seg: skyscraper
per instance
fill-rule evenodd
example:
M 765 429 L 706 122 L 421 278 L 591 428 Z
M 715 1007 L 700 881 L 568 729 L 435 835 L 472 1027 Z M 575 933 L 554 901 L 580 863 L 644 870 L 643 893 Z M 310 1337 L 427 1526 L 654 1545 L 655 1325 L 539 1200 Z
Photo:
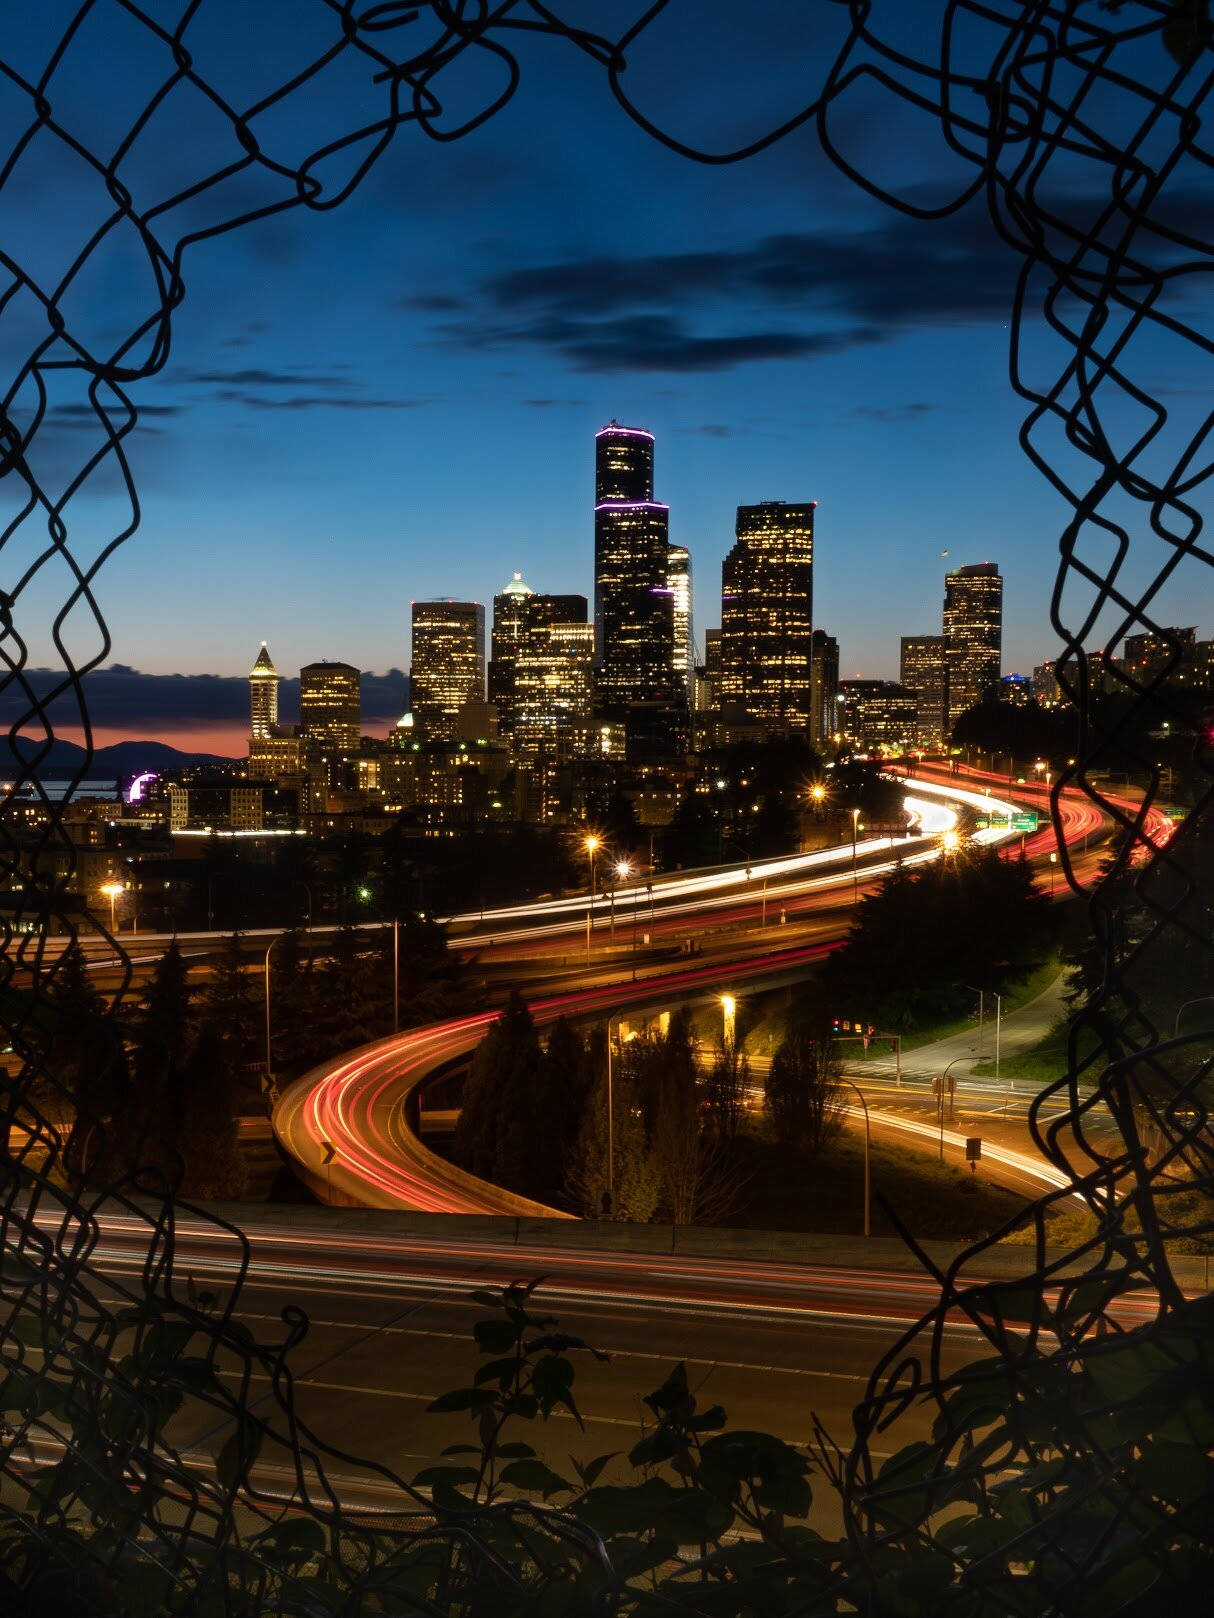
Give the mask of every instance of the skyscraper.
M 946 698 L 945 640 L 941 634 L 901 637 L 900 680 L 903 687 L 915 693 L 917 706 L 916 739 L 920 746 L 937 747 L 945 737 Z
M 1002 579 L 996 563 L 967 565 L 947 575 L 943 613 L 943 627 L 947 683 L 947 728 L 950 733 L 959 716 L 982 699 L 1001 676 Z
M 361 719 L 360 670 L 346 663 L 322 661 L 302 667 L 300 675 L 301 738 L 307 752 L 331 757 L 357 751 L 360 743 Z
M 822 629 L 817 629 L 812 632 L 811 647 L 811 706 L 810 741 L 817 750 L 829 743 L 839 728 L 838 703 L 839 677 L 839 649 L 837 640 Z
M 518 654 L 515 671 L 515 712 L 514 753 L 520 759 L 562 760 L 570 755 L 575 735 L 592 717 L 594 628 L 583 618 L 583 622 L 540 622 L 530 625 Z
M 674 616 L 669 582 L 668 507 L 653 500 L 653 434 L 613 422 L 596 434 L 595 575 L 595 636 L 598 704 L 604 712 L 619 713 L 635 702 L 686 701 L 686 688 L 674 689 Z
M 513 727 L 514 707 L 514 665 L 522 637 L 526 603 L 533 593 L 523 580 L 521 574 L 516 572 L 510 582 L 494 596 L 491 635 L 491 653 L 488 668 L 488 701 L 497 706 L 501 729 L 508 734 Z
M 812 573 L 815 502 L 796 504 L 775 501 L 737 508 L 736 542 L 724 560 L 722 571 L 722 704 L 739 708 L 773 732 L 802 732 L 810 727 L 811 703 Z
M 690 553 L 686 547 L 671 545 L 668 550 L 667 584 L 671 594 L 673 621 L 673 658 L 675 679 L 683 685 L 689 704 L 694 692 L 694 652 L 692 610 L 692 582 Z
M 278 724 L 278 699 L 279 677 L 271 661 L 266 643 L 263 641 L 257 658 L 249 676 L 251 721 L 250 728 L 250 739 L 261 740 L 269 738 Z
M 479 603 L 445 600 L 412 603 L 412 655 L 411 678 L 412 709 L 416 726 L 423 740 L 452 741 L 455 737 L 457 713 L 466 701 L 484 701 L 485 663 L 484 607 Z

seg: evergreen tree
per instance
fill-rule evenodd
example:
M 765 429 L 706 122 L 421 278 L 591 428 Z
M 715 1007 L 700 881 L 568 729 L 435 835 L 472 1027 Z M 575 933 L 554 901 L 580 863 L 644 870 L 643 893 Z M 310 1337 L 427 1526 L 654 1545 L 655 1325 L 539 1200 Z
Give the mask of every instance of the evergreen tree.
M 606 1065 L 605 1058 L 588 1095 L 578 1136 L 568 1158 L 565 1187 L 571 1207 L 584 1217 L 638 1223 L 650 1222 L 657 1212 L 662 1189 L 662 1169 L 648 1143 L 635 1085 L 627 1069 L 613 1071 L 610 1176 Z
M 61 956 L 52 993 L 46 998 L 51 1029 L 44 1059 L 47 1076 L 71 1109 L 72 1119 L 63 1157 L 70 1172 L 96 1182 L 119 1178 L 129 1168 L 130 1080 L 121 1032 L 89 980 L 83 953 L 74 941 Z
M 772 1058 L 764 1093 L 778 1140 L 812 1156 L 820 1153 L 840 1124 L 842 1103 L 841 1088 L 838 1082 L 840 1066 L 834 1043 L 820 1026 L 815 1028 L 804 1024 L 791 1027 Z
M 200 1024 L 214 1031 L 222 1043 L 226 1060 L 232 1072 L 237 1074 L 258 1055 L 260 1023 L 255 987 L 242 952 L 240 934 L 236 931 L 227 938 L 214 962 L 211 980 L 202 998 L 200 1009 Z
M 505 1007 L 474 1053 L 453 1145 L 454 1160 L 473 1173 L 528 1196 L 538 1197 L 559 1182 L 560 1147 L 557 1122 L 542 1083 L 540 1043 L 531 1014 L 517 989 L 512 991 Z
M 376 1019 L 376 955 L 367 951 L 364 937 L 353 927 L 343 926 L 333 934 L 324 958 L 312 973 L 312 1014 L 319 1060 L 362 1045 L 386 1031 Z
M 213 1023 L 202 1027 L 181 1072 L 177 1113 L 177 1139 L 184 1165 L 181 1189 L 184 1194 L 198 1198 L 221 1199 L 238 1197 L 243 1189 L 244 1175 L 237 1148 L 237 1075 L 231 1064 L 231 1049 Z
M 320 1059 L 316 1025 L 315 988 L 312 953 L 309 942 L 298 928 L 283 934 L 274 946 L 270 957 L 272 1066 L 275 1074 L 295 1075 Z

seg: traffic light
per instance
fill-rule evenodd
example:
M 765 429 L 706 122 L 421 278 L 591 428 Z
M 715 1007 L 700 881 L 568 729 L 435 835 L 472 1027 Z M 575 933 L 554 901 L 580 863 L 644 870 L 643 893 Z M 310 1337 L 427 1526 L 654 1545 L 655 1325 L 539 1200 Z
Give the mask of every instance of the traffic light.
M 832 1017 L 832 1033 L 838 1035 L 841 1029 L 841 1024 L 839 1016 Z

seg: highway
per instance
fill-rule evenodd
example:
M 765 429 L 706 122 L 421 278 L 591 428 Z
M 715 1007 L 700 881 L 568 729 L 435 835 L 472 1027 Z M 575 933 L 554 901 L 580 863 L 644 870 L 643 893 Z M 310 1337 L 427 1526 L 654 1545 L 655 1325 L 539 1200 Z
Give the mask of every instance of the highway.
M 488 1012 L 397 1035 L 342 1057 L 301 1077 L 281 1096 L 272 1115 L 275 1132 L 313 1190 L 326 1201 L 437 1212 L 551 1214 L 551 1210 L 476 1179 L 429 1151 L 410 1127 L 406 1106 L 435 1072 L 464 1058 L 476 1045 L 497 1013 Z M 803 903 L 820 908 L 815 941 L 777 949 L 763 933 L 749 940 L 744 933 L 715 939 L 716 957 L 694 966 L 647 966 L 629 983 L 594 981 L 580 972 L 578 986 L 565 993 L 538 995 L 531 1000 L 531 1011 L 540 1027 L 562 1016 L 583 1018 L 692 999 L 747 985 L 774 985 L 808 969 L 845 936 L 850 910 L 839 907 L 841 881 L 845 906 L 851 879 L 836 872 L 831 888 L 807 895 Z M 937 781 L 916 784 L 916 795 L 986 807 L 986 793 Z M 1083 799 L 1063 805 L 1064 827 L 1076 841 L 1100 827 L 1100 817 Z M 1043 1184 L 1042 1168 L 1022 1154 L 1016 1171 Z M 586 900 L 556 901 L 557 920 L 541 920 L 538 927 L 564 929 L 560 906 Z M 527 921 L 555 907 L 519 907 Z M 1052 827 L 1028 839 L 1054 841 Z M 925 858 L 940 856 L 938 840 Z M 714 888 L 713 906 L 722 904 Z
M 915 1272 L 560 1246 L 555 1240 L 509 1247 L 478 1237 L 392 1235 L 382 1224 L 363 1232 L 340 1228 L 343 1217 L 312 1210 L 298 1229 L 285 1228 L 268 1208 L 244 1225 L 252 1247 L 252 1266 L 236 1312 L 262 1342 L 282 1339 L 281 1309 L 300 1305 L 312 1318 L 308 1337 L 293 1355 L 297 1408 L 304 1421 L 348 1454 L 410 1476 L 448 1444 L 474 1438 L 468 1418 L 426 1414 L 428 1400 L 469 1380 L 480 1358 L 471 1344 L 470 1325 L 486 1311 L 466 1298 L 470 1289 L 544 1276 L 535 1306 L 612 1356 L 607 1366 L 577 1353 L 576 1394 L 587 1425 L 583 1434 L 567 1416 L 521 1433 L 555 1466 L 628 1447 L 640 1433 L 644 1398 L 683 1359 L 702 1403 L 721 1402 L 735 1426 L 770 1431 L 795 1444 L 809 1440 L 813 1410 L 845 1447 L 851 1438 L 850 1418 L 877 1358 L 938 1296 L 931 1280 Z M 223 1291 L 235 1274 L 236 1244 L 222 1230 L 185 1216 L 178 1220 L 174 1272 Z M 102 1271 L 136 1283 L 146 1260 L 147 1227 L 131 1217 L 104 1217 L 96 1258 Z M 340 1461 L 335 1467 L 344 1503 L 376 1510 L 407 1509 L 407 1504 L 365 1466 Z M 173 1439 L 205 1465 L 228 1433 L 206 1411 L 174 1426 Z M 981 1351 L 981 1335 L 960 1319 L 945 1332 L 945 1364 L 954 1367 Z M 875 1450 L 882 1455 L 928 1432 L 928 1412 L 915 1410 Z M 290 1492 L 285 1456 L 270 1445 L 258 1465 L 258 1482 Z M 257 1372 L 252 1385 L 261 1413 L 272 1420 L 269 1380 Z M 1123 1305 L 1127 1320 L 1145 1318 L 1152 1304 L 1146 1297 Z M 838 1526 L 829 1498 L 823 1525 Z

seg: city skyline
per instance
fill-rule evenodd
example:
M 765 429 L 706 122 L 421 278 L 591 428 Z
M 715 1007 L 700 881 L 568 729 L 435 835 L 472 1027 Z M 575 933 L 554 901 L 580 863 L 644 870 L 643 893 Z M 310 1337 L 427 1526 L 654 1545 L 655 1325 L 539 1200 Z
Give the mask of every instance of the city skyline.
M 592 565 L 583 512 L 591 432 L 612 416 L 645 424 L 664 444 L 659 491 L 671 510 L 669 539 L 695 558 L 694 622 L 707 625 L 737 506 L 774 498 L 819 500 L 819 619 L 840 641 L 844 675 L 896 676 L 898 637 L 931 629 L 935 614 L 906 623 L 901 604 L 936 595 L 941 567 L 998 559 L 1006 575 L 1005 662 L 1022 670 L 1058 651 L 1046 621 L 1046 590 L 1069 511 L 1025 460 L 1015 438 L 1026 411 L 1007 381 L 1007 316 L 1014 272 L 977 205 L 948 220 L 913 225 L 860 194 L 800 131 L 742 166 L 699 166 L 661 148 L 620 114 L 598 65 L 557 43 L 520 36 L 521 92 L 488 126 L 447 147 L 404 130 L 362 187 L 335 214 L 293 213 L 189 250 L 183 268 L 191 291 L 176 316 L 165 372 L 131 390 L 141 421 L 127 442 L 144 512 L 139 532 L 109 562 L 97 588 L 120 661 L 152 673 L 241 675 L 262 638 L 292 667 L 321 652 L 378 671 L 408 667 L 407 603 L 446 594 L 487 602 L 515 567 L 545 591 L 591 594 Z M 727 143 L 770 125 L 801 99 L 800 67 L 837 22 L 785 4 L 763 23 L 712 3 L 682 51 L 674 80 L 642 51 L 628 65 L 643 97 L 659 91 L 676 126 L 708 139 L 729 85 Z M 891 180 L 929 208 L 956 183 L 950 156 L 910 130 L 901 133 Z M 43 449 L 52 467 L 78 468 L 92 448 L 89 420 L 54 403 Z M 98 478 L 72 504 L 70 532 L 113 532 L 124 522 L 119 492 Z M 1178 412 L 1198 379 L 1146 332 L 1141 353 Z M 109 285 L 80 291 L 96 324 L 120 326 L 139 292 Z M 1156 603 L 1162 622 L 1210 621 L 1211 598 L 1192 605 L 1178 588 Z M 853 156 L 885 165 L 876 128 L 852 127 Z M 69 235 L 73 193 L 66 179 L 66 204 L 42 228 Z M 49 648 L 30 638 L 31 665 L 52 666 Z M 1141 562 L 1132 554 L 1122 583 L 1131 590 Z M 12 19 L 15 40 L 35 26 L 26 15 Z M 288 7 L 265 7 L 288 27 Z

